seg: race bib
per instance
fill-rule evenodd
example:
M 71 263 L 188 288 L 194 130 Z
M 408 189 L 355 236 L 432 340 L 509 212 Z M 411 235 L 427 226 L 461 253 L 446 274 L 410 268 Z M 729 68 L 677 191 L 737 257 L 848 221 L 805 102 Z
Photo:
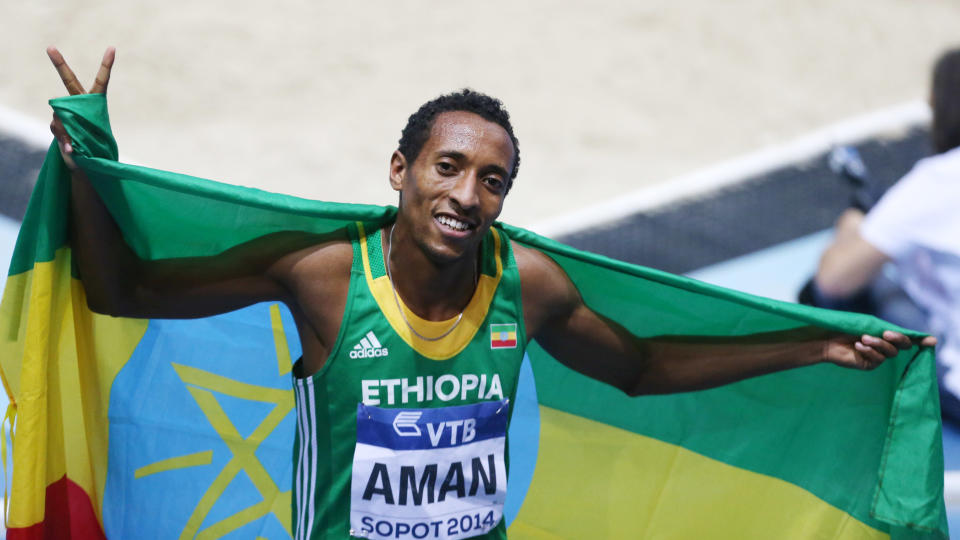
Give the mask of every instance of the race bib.
M 353 464 L 351 494 L 351 535 L 371 539 L 410 539 L 453 540 L 481 535 L 493 529 L 501 520 L 506 491 L 505 440 L 508 411 L 508 399 L 470 405 L 424 409 L 386 409 L 358 403 L 357 420 L 357 441 Z

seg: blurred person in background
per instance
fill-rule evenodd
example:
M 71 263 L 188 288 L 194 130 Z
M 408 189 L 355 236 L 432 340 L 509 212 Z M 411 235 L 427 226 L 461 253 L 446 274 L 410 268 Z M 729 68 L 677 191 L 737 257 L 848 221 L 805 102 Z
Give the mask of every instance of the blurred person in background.
M 937 352 L 938 373 L 943 417 L 960 425 L 960 207 L 960 99 L 960 47 L 946 52 L 936 62 L 933 72 L 930 100 L 933 116 L 931 133 L 934 155 L 919 161 L 910 172 L 896 183 L 868 213 L 849 207 L 837 220 L 834 240 L 822 256 L 815 279 L 815 304 L 825 307 L 842 307 L 844 302 L 859 296 L 872 284 L 886 263 L 893 263 L 899 285 L 926 314 L 926 330 L 937 336 L 940 346 Z M 885 309 L 883 316 L 901 324 L 911 324 L 904 319 L 888 315 Z

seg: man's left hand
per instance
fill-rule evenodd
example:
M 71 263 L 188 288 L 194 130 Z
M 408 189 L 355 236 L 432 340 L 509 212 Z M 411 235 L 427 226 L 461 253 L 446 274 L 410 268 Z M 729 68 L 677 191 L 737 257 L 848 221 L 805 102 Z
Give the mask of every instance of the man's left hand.
M 867 370 L 872 370 L 889 358 L 896 356 L 900 351 L 908 349 L 914 345 L 914 340 L 901 333 L 887 330 L 883 332 L 882 337 L 878 337 L 865 334 L 858 339 L 854 336 L 841 336 L 827 340 L 824 344 L 822 356 L 823 361 L 828 362 L 844 367 Z M 935 346 L 938 340 L 933 336 L 926 336 L 919 341 L 920 346 Z

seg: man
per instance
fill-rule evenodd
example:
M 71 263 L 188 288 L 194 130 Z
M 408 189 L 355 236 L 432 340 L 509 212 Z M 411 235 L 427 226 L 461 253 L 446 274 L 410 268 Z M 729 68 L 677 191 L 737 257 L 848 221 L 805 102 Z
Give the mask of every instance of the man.
M 935 155 L 917 163 L 907 176 L 897 182 L 868 214 L 849 208 L 837 219 L 835 240 L 822 255 L 815 281 L 819 295 L 828 299 L 842 299 L 852 296 L 870 284 L 886 262 L 896 264 L 900 283 L 911 298 L 928 313 L 930 330 L 942 340 L 937 356 L 943 414 L 947 417 L 960 422 L 960 364 L 960 311 L 956 302 L 960 291 L 960 228 L 956 208 L 960 200 L 960 60 L 960 48 L 943 53 L 936 63 L 933 72 L 930 102 L 933 113 L 931 136 Z
M 388 180 L 401 199 L 395 222 L 375 231 L 358 224 L 331 240 L 287 234 L 251 242 L 238 251 L 205 261 L 142 262 L 131 252 L 81 169 L 73 168 L 73 248 L 92 310 L 127 317 L 203 317 L 267 300 L 283 301 L 294 315 L 303 350 L 294 381 L 298 411 L 294 519 L 297 538 L 396 537 L 409 534 L 419 538 L 504 537 L 505 433 L 524 345 L 533 338 L 565 365 L 632 395 L 704 389 L 766 373 L 823 362 L 863 369 L 873 368 L 911 342 L 896 331 L 881 336 L 812 336 L 803 341 L 743 344 L 683 343 L 637 339 L 617 324 L 592 312 L 562 269 L 544 253 L 512 243 L 504 232 L 493 225 L 518 170 L 519 151 L 507 113 L 495 99 L 467 90 L 428 102 L 412 116 L 390 161 Z M 71 95 L 84 91 L 56 49 L 47 50 Z M 91 92 L 106 92 L 115 52 L 108 48 Z M 71 142 L 56 117 L 51 126 L 69 166 Z

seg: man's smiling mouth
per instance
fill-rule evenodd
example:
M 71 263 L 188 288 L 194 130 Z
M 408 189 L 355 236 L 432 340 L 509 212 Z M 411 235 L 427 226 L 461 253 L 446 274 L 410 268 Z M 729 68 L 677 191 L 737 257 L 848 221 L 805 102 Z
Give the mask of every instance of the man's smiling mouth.
M 473 228 L 471 224 L 447 215 L 440 215 L 435 218 L 438 223 L 447 228 L 457 232 L 463 232 Z

